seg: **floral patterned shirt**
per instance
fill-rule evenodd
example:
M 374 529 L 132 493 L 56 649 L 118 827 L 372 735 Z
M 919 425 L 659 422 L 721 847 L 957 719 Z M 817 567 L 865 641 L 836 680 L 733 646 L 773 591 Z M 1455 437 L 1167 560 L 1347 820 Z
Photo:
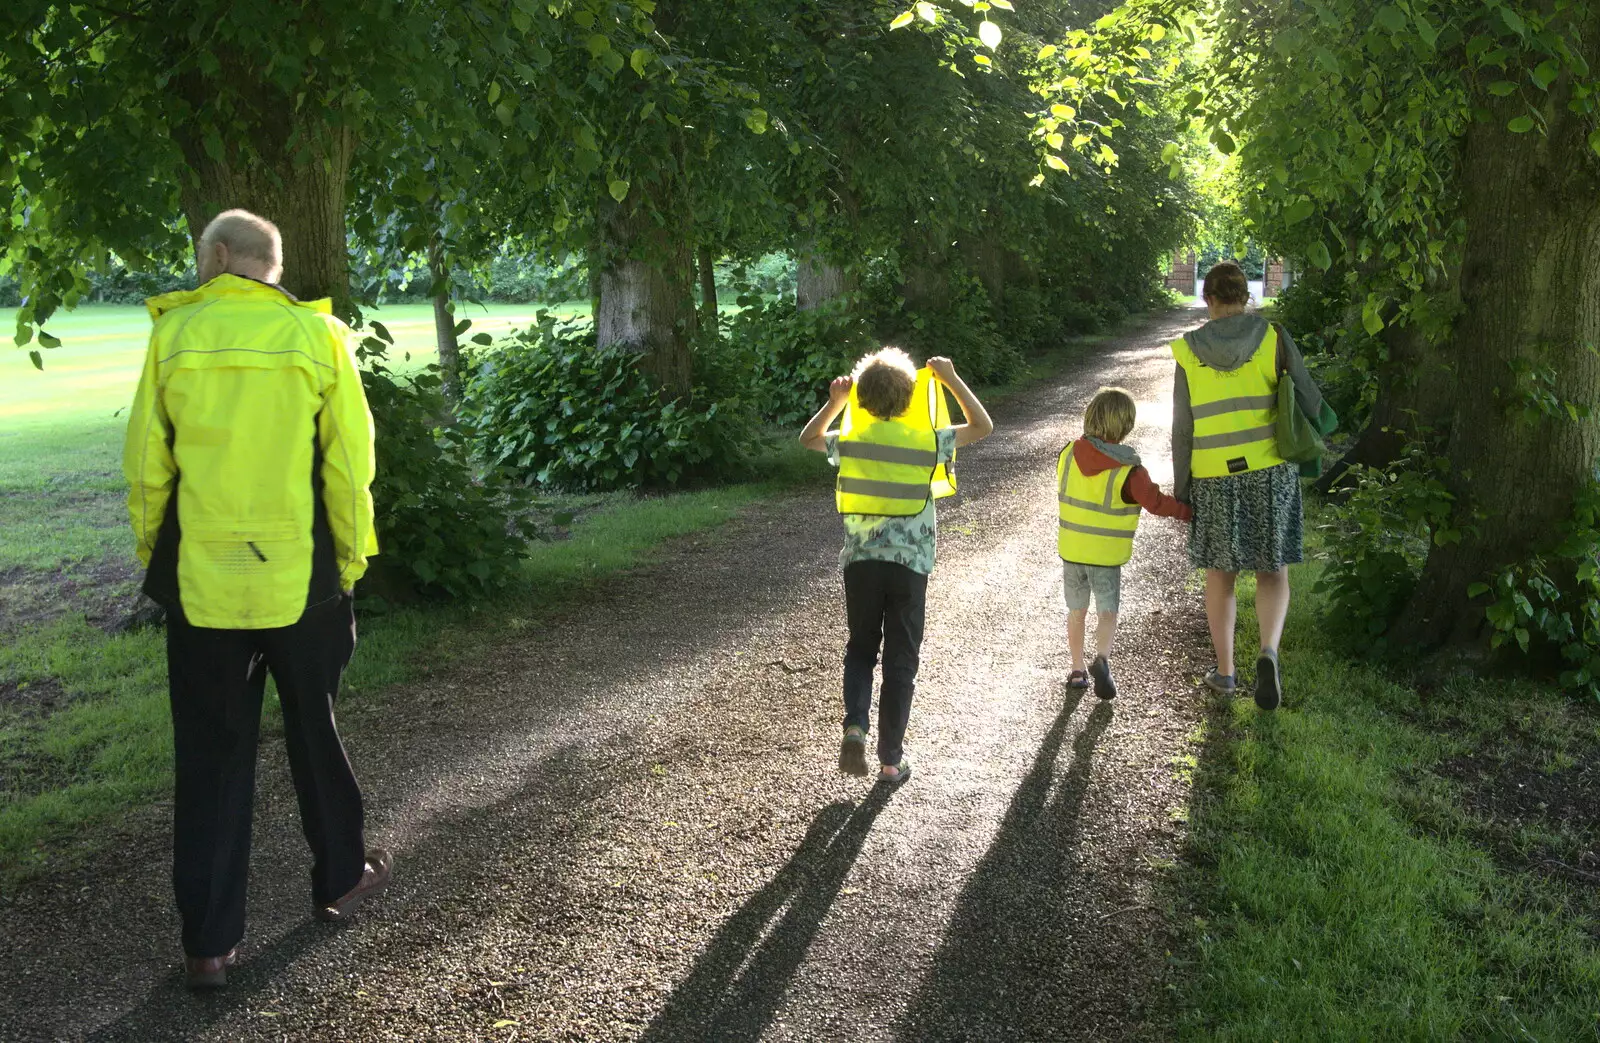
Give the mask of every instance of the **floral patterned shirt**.
M 924 575 L 930 574 L 934 566 L 937 524 L 935 501 L 930 498 L 923 510 L 914 516 L 899 517 L 847 514 L 842 516 L 845 530 L 845 543 L 840 555 L 840 566 L 844 567 L 855 561 L 872 560 L 895 562 Z M 950 462 L 955 452 L 955 428 L 942 428 L 935 431 L 937 458 L 940 463 Z M 828 461 L 835 467 L 839 466 L 838 432 L 825 434 Z

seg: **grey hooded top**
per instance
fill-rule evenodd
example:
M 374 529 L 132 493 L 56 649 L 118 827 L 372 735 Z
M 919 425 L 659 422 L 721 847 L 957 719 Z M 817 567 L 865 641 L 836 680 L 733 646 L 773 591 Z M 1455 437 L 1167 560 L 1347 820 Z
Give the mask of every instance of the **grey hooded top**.
M 1243 313 L 1210 321 L 1183 336 L 1189 347 L 1204 364 L 1219 371 L 1228 372 L 1238 369 L 1254 355 L 1267 331 L 1268 321 L 1257 313 Z M 1175 498 L 1188 503 L 1194 421 L 1185 371 L 1177 364 L 1173 392 L 1172 452 Z M 1307 370 L 1302 355 L 1287 332 L 1280 327 L 1277 366 L 1279 373 L 1287 372 L 1294 384 L 1298 404 L 1308 417 L 1315 418 L 1321 414 L 1323 401 L 1320 391 Z

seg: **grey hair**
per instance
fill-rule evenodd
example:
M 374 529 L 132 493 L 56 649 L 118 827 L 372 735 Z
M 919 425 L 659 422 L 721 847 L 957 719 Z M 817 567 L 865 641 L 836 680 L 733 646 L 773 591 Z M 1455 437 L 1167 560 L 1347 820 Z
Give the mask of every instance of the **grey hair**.
M 203 253 L 219 242 L 227 247 L 230 254 L 258 261 L 274 268 L 282 268 L 282 241 L 280 232 L 276 225 L 262 217 L 243 209 L 230 209 L 219 214 L 208 223 L 201 236 L 200 249 Z

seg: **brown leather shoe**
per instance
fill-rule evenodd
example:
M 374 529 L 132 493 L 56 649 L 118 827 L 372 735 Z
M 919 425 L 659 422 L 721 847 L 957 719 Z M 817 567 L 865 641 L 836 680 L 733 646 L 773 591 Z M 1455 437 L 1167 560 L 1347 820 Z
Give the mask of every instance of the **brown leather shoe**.
M 227 969 L 235 964 L 238 950 L 234 949 L 224 955 L 216 957 L 185 957 L 186 984 L 188 988 L 193 990 L 221 988 L 227 984 L 226 974 Z
M 339 922 L 350 918 L 367 898 L 388 886 L 392 878 L 393 857 L 386 849 L 375 848 L 368 850 L 363 874 L 357 885 L 334 903 L 317 909 L 314 913 L 318 919 L 329 922 Z

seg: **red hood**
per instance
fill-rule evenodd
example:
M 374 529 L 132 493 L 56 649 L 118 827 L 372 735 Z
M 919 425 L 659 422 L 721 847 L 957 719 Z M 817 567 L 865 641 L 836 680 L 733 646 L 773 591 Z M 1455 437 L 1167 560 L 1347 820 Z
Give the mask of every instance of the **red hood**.
M 1080 472 L 1087 476 L 1093 476 L 1116 467 L 1127 465 L 1116 460 L 1101 451 L 1085 438 L 1080 438 L 1073 442 L 1073 457 Z

